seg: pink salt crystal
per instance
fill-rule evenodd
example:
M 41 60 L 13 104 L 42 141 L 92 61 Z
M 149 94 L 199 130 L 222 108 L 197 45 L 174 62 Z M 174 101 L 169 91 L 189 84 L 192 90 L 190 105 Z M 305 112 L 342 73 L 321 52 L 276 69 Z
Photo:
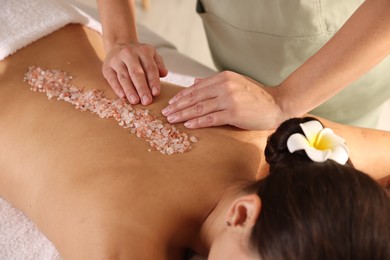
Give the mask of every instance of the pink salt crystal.
M 183 153 L 192 149 L 191 144 L 197 142 L 196 136 L 189 136 L 185 133 L 181 133 L 174 125 L 166 124 L 149 114 L 149 110 L 135 109 L 124 99 L 109 99 L 105 97 L 103 91 L 94 89 L 85 91 L 72 84 L 73 77 L 60 70 L 45 70 L 39 67 L 31 66 L 23 78 L 31 87 L 30 89 L 35 92 L 45 92 L 48 98 L 56 97 L 58 99 L 74 105 L 76 109 L 83 111 L 89 111 L 96 114 L 102 118 L 114 118 L 122 128 L 130 128 L 130 132 L 134 134 L 138 137 L 143 138 L 148 142 L 150 146 L 163 154 Z M 149 147 L 148 151 L 152 151 Z

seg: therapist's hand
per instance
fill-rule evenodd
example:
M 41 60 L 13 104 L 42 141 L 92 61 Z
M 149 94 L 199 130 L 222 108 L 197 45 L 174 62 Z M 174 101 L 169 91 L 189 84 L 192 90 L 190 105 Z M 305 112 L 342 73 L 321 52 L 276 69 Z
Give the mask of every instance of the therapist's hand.
M 131 104 L 137 104 L 140 102 L 144 105 L 148 105 L 152 103 L 153 97 L 159 95 L 161 86 L 160 83 L 160 77 L 165 77 L 168 72 L 161 57 L 152 46 L 145 44 L 134 43 L 130 44 L 118 44 L 112 47 L 108 53 L 103 65 L 102 70 L 104 76 L 116 94 L 120 97 L 126 97 Z
M 232 125 L 243 129 L 252 130 L 271 129 L 277 127 L 280 123 L 286 119 L 282 110 L 277 103 L 274 97 L 274 87 L 267 87 L 251 79 L 236 73 L 228 71 L 225 71 L 204 79 L 197 79 L 192 86 L 179 92 L 169 101 L 169 105 L 161 111 L 167 118 L 170 123 L 185 122 L 186 128 L 199 128 L 223 125 Z

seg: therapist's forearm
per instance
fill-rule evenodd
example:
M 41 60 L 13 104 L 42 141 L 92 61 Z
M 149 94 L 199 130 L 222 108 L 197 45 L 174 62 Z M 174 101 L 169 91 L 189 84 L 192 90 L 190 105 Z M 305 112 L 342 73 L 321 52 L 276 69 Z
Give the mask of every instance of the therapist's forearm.
M 288 117 L 299 116 L 313 109 L 327 100 L 336 94 L 349 84 L 367 72 L 387 56 L 390 52 L 390 0 L 367 0 L 358 9 L 328 43 L 294 72 L 274 90 L 277 98 L 276 101 Z
M 104 47 L 107 52 L 115 45 L 134 43 L 138 42 L 135 19 L 135 7 L 134 0 L 97 0 L 99 12 L 100 17 L 103 29 L 103 37 Z

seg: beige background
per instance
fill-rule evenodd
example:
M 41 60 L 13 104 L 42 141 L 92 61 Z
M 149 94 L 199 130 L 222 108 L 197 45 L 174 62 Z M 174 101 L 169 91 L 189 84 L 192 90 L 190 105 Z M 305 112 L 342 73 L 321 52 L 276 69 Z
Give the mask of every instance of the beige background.
M 196 0 L 150 0 L 150 8 L 146 10 L 142 7 L 141 0 L 137 0 L 137 21 L 144 25 L 174 44 L 179 51 L 209 67 L 215 69 L 208 47 L 206 38 L 200 17 L 196 13 L 195 8 L 196 4 Z M 390 99 L 385 105 L 378 127 L 378 128 L 390 131 Z M 95 0 L 74 0 L 82 4 L 92 13 L 97 15 Z

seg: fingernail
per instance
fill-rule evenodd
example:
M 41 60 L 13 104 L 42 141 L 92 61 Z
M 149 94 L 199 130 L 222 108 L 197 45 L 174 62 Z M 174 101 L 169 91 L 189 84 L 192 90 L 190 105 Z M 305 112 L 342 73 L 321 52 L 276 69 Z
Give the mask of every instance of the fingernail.
M 152 93 L 154 96 L 158 95 L 158 89 L 155 87 L 152 88 Z
M 168 101 L 168 104 L 170 104 L 174 103 L 174 99 L 176 99 L 174 97 L 172 98 Z
M 150 98 L 146 95 L 145 94 L 142 98 L 142 104 L 145 105 L 149 104 L 150 100 Z
M 176 117 L 173 113 L 171 116 L 170 114 L 167 118 L 167 120 L 171 123 L 173 123 L 176 118 Z
M 125 97 L 125 93 L 123 91 L 119 91 L 118 96 L 121 98 Z
M 167 116 L 169 114 L 170 110 L 171 110 L 169 106 L 167 107 L 162 110 L 162 114 L 165 116 Z
M 187 128 L 191 128 L 193 124 L 192 121 L 188 121 L 184 123 L 184 126 Z
M 138 103 L 138 99 L 135 95 L 131 95 L 130 98 L 130 102 L 131 104 L 135 104 Z

